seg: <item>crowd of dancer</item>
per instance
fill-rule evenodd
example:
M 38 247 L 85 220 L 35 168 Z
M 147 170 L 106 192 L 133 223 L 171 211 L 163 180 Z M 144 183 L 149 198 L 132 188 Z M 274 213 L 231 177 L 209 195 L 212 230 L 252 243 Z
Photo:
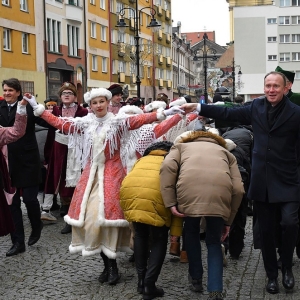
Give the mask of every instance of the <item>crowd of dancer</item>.
M 0 101 L 0 138 L 1 150 L 0 236 L 11 234 L 12 245 L 5 256 L 13 256 L 26 251 L 21 201 L 25 204 L 32 230 L 27 243 L 30 247 L 40 240 L 44 223 L 58 221 L 50 211 L 58 207 L 58 196 L 60 200 L 60 214 L 66 222 L 61 234 L 73 233 L 69 253 L 80 253 L 84 256 L 100 255 L 105 266 L 98 279 L 100 283 L 117 284 L 121 277 L 117 261 L 117 252 L 124 251 L 135 254 L 131 258 L 135 263 L 138 278 L 137 291 L 145 300 L 164 296 L 164 290 L 156 285 L 166 255 L 168 240 L 170 240 L 170 254 L 180 256 L 182 262 L 188 262 L 188 278 L 192 291 L 203 292 L 203 271 L 200 240 L 205 238 L 208 266 L 207 283 L 208 299 L 225 299 L 223 292 L 223 275 L 224 255 L 228 252 L 233 259 L 238 259 L 244 246 L 246 215 L 253 211 L 255 247 L 261 249 L 267 277 L 266 291 L 278 294 L 278 265 L 282 272 L 282 284 L 286 290 L 292 290 L 295 282 L 292 270 L 292 261 L 294 248 L 299 256 L 298 225 L 300 190 L 298 175 L 300 126 L 300 96 L 292 92 L 293 73 L 279 69 L 267 74 L 264 80 L 264 96 L 247 103 L 217 102 L 213 105 L 189 103 L 191 99 L 182 97 L 169 102 L 166 94 L 159 94 L 158 99 L 144 106 L 140 99 L 133 99 L 122 106 L 122 86 L 114 84 L 108 88 L 95 88 L 84 94 L 85 108 L 77 103 L 77 90 L 73 82 L 64 82 L 58 92 L 61 104 L 48 98 L 43 105 L 37 103 L 33 95 L 22 92 L 20 82 L 14 78 L 2 81 L 4 101 Z M 279 260 L 276 253 L 278 247 Z

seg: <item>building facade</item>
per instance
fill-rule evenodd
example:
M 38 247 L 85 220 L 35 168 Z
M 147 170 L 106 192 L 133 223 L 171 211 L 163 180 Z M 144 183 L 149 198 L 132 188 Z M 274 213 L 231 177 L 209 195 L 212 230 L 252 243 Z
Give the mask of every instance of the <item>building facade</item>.
M 263 94 L 263 80 L 266 73 L 273 71 L 278 65 L 285 70 L 296 72 L 293 88 L 293 92 L 300 92 L 300 0 L 276 0 L 272 6 L 242 7 L 235 7 L 234 10 L 235 58 L 236 63 L 242 66 L 243 73 L 240 94 L 245 95 L 245 100 L 250 100 L 258 96 Z
M 35 95 L 38 101 L 43 101 L 46 96 L 45 65 L 44 46 L 44 28 L 43 19 L 44 5 L 43 1 L 38 0 L 30 1 L 25 0 L 19 1 L 7 0 L 3 0 L 0 4 L 0 70 L 0 81 L 13 77 L 19 79 L 21 83 L 23 92 L 29 92 Z

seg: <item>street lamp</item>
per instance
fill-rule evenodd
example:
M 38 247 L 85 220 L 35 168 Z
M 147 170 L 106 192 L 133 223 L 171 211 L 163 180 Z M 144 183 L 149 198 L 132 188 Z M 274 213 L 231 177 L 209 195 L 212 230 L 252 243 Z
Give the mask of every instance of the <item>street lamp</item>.
M 147 8 L 151 9 L 150 10 L 150 13 L 152 17 L 150 22 L 147 26 L 147 28 L 152 28 L 152 30 L 156 30 L 157 29 L 161 26 L 156 20 L 154 17 L 156 13 L 156 10 L 151 7 L 143 7 L 142 9 L 138 10 L 138 0 L 136 0 L 135 3 L 135 9 L 134 9 L 130 7 L 126 7 L 120 10 L 119 14 L 121 17 L 117 23 L 116 27 L 118 27 L 119 31 L 123 33 L 125 32 L 126 27 L 130 27 L 126 23 L 124 18 L 125 12 L 126 10 L 130 10 L 133 12 L 134 16 L 134 20 L 135 24 L 134 29 L 134 37 L 136 44 L 136 60 L 137 72 L 136 76 L 137 92 L 137 96 L 140 100 L 140 87 L 141 83 L 140 76 L 140 59 L 139 42 L 140 38 L 139 34 L 140 30 L 140 15 L 143 10 Z
M 231 73 L 233 81 L 232 94 L 232 101 L 234 101 L 236 91 L 235 84 L 235 76 L 236 74 L 235 69 L 238 68 L 239 68 L 238 74 L 239 76 L 242 75 L 241 68 L 241 66 L 240 65 L 236 65 L 235 62 L 234 57 L 232 60 L 232 65 L 227 66 L 227 68 L 231 68 L 232 72 Z M 228 71 L 227 70 L 226 75 L 229 75 Z
M 216 53 L 216 51 L 207 47 L 207 42 L 208 38 L 207 33 L 204 33 L 203 40 L 204 41 L 202 50 L 200 48 L 199 51 L 201 50 L 203 52 L 203 56 L 202 57 L 198 57 L 196 52 L 193 60 L 196 61 L 200 59 L 201 58 L 203 59 L 204 75 L 204 93 L 205 103 L 208 103 L 207 83 L 207 70 L 208 66 L 207 61 L 208 58 L 211 58 L 211 60 L 217 60 Z M 210 56 L 208 55 L 209 51 L 214 55 L 212 56 Z

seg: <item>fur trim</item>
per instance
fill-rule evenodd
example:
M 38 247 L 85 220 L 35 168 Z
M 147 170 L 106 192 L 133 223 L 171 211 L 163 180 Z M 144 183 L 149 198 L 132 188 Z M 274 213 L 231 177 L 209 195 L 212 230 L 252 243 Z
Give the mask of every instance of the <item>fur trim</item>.
M 183 97 L 181 97 L 177 99 L 172 101 L 169 105 L 169 107 L 178 106 L 180 106 L 187 103 L 185 98 Z
M 219 130 L 216 128 L 212 128 L 210 127 L 207 131 L 217 135 L 221 135 L 219 133 Z
M 118 115 L 123 114 L 132 114 L 136 115 L 139 114 L 143 114 L 143 112 L 138 106 L 132 105 L 126 105 L 121 107 L 118 113 Z
M 237 146 L 231 139 L 225 139 L 226 143 L 226 148 L 229 152 L 230 151 L 234 150 Z
M 150 103 L 144 107 L 144 111 L 147 112 L 151 112 L 155 109 L 163 108 L 164 110 L 166 107 L 166 103 L 162 101 L 154 101 Z
M 221 146 L 226 149 L 226 141 L 220 136 L 214 134 L 210 132 L 198 131 L 188 131 L 186 132 L 185 132 L 179 136 L 178 136 L 174 142 L 175 145 L 179 143 L 186 143 L 191 142 L 198 138 L 209 138 L 214 140 Z
M 157 120 L 161 121 L 166 119 L 166 115 L 164 113 L 164 109 L 158 109 L 156 113 L 157 115 Z
M 69 247 L 69 252 L 72 254 L 78 253 L 83 251 L 85 247 L 83 246 L 85 245 L 73 246 L 72 243 Z
M 99 97 L 101 96 L 106 97 L 107 100 L 110 100 L 112 97 L 112 93 L 108 90 L 104 88 L 94 88 L 90 91 L 85 93 L 84 96 L 84 100 L 90 107 L 90 103 L 93 98 Z
M 40 104 L 38 104 L 36 108 L 34 110 L 34 114 L 36 117 L 40 117 L 45 110 L 45 109 L 44 105 Z

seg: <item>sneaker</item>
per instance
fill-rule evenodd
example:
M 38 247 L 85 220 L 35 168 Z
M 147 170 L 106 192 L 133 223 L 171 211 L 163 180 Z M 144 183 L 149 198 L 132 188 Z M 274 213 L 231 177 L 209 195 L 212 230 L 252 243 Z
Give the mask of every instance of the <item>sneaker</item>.
M 226 267 L 228 263 L 227 260 L 225 252 L 225 247 L 222 243 L 221 245 L 222 250 L 223 262 L 223 266 Z
M 57 221 L 57 217 L 56 219 L 50 212 L 42 211 L 41 216 L 41 220 L 50 221 L 54 222 Z

